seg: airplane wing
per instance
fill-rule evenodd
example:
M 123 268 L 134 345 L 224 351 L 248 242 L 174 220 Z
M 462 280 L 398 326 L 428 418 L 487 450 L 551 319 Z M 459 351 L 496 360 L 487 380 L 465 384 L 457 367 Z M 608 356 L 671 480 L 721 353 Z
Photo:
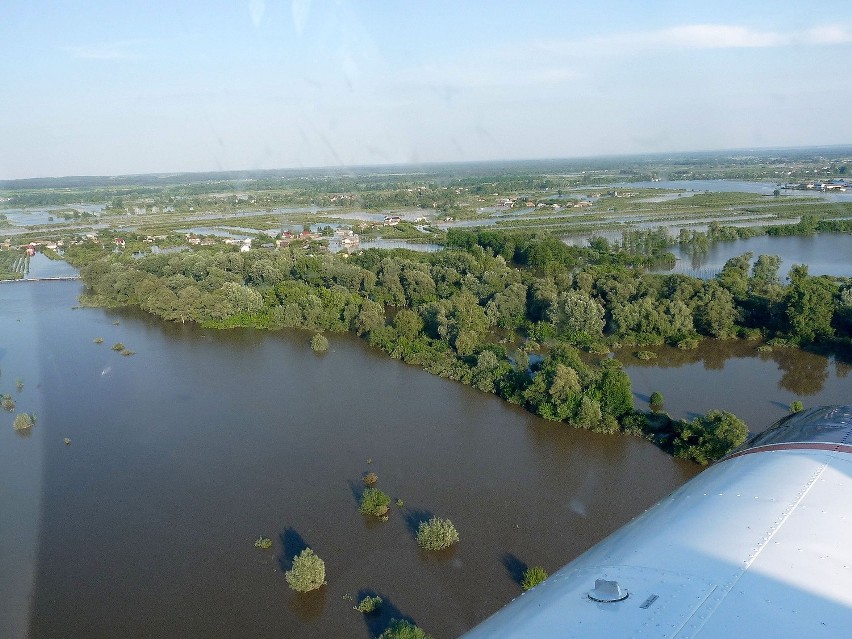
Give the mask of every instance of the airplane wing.
M 464 635 L 465 639 L 501 638 L 638 637 L 726 639 L 737 637 L 852 637 L 852 406 L 814 408 L 787 417 L 684 485 L 668 497 Z

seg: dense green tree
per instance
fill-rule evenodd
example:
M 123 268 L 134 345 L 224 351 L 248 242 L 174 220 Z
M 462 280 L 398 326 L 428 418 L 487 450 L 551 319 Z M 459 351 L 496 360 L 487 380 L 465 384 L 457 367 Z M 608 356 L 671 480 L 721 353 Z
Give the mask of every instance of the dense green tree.
M 576 291 L 567 291 L 560 294 L 555 304 L 550 307 L 547 313 L 547 319 L 554 326 L 561 336 L 570 341 L 580 343 L 590 340 L 596 340 L 602 337 L 604 325 L 604 308 L 598 302 L 582 292 Z
M 644 297 L 637 301 L 614 307 L 612 311 L 612 317 L 615 333 L 625 338 L 635 340 L 639 343 L 659 343 L 666 340 L 675 343 L 694 334 L 693 316 L 688 306 L 679 300 L 658 300 L 651 297 Z
M 384 307 L 380 304 L 368 299 L 362 302 L 360 310 L 355 320 L 356 332 L 360 335 L 368 334 L 372 331 L 384 325 L 385 321 L 385 314 Z
M 510 285 L 504 290 L 496 293 L 485 306 L 485 312 L 490 326 L 497 326 L 507 329 L 512 329 L 521 325 L 526 317 L 527 287 L 519 282 Z
M 400 309 L 396 314 L 393 321 L 393 325 L 400 337 L 410 340 L 414 340 L 420 334 L 423 329 L 424 325 L 423 321 L 417 313 L 408 309 Z
M 749 267 L 753 253 L 745 253 L 745 254 L 728 259 L 717 279 L 722 286 L 731 293 L 734 298 L 738 300 L 744 299 L 747 295 L 749 283 Z
M 472 372 L 472 382 L 474 386 L 480 390 L 487 392 L 494 392 L 500 370 L 500 362 L 494 352 L 486 350 L 480 353 L 477 358 L 477 362 Z
M 717 281 L 708 281 L 704 285 L 702 290 L 697 296 L 694 312 L 695 327 L 701 334 L 719 338 L 733 337 L 736 332 L 737 311 L 732 294 Z
M 748 435 L 748 430 L 744 422 L 730 412 L 718 410 L 714 410 L 701 417 L 697 417 L 691 422 L 680 422 L 676 430 L 676 436 L 673 443 L 675 455 L 705 465 L 722 457 L 744 442 Z
M 812 342 L 830 337 L 835 333 L 832 324 L 835 298 L 838 294 L 838 286 L 827 277 L 810 277 L 807 273 L 807 266 L 794 266 L 790 273 L 791 282 L 787 289 L 783 302 L 788 331 L 795 340 L 802 343 Z
M 633 411 L 633 399 L 630 379 L 618 360 L 610 359 L 601 363 L 600 379 L 597 385 L 597 394 L 603 413 L 619 418 Z

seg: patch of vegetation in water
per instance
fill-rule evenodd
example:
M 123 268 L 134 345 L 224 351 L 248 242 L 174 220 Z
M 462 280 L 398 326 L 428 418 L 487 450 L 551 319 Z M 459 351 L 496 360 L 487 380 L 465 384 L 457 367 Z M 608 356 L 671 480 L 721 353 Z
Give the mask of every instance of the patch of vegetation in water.
M 459 534 L 452 522 L 448 519 L 433 517 L 428 521 L 420 522 L 417 533 L 417 542 L 419 546 L 425 550 L 442 550 L 447 548 L 459 541 Z
M 381 608 L 383 601 L 381 597 L 377 596 L 366 596 L 353 608 L 363 614 L 370 614 L 377 613 Z
M 266 550 L 272 547 L 272 540 L 271 538 L 260 536 L 254 543 L 254 547 L 261 549 Z
M 303 593 L 311 591 L 319 588 L 326 584 L 325 577 L 325 565 L 323 560 L 316 555 L 312 549 L 307 548 L 293 558 L 292 568 L 285 572 L 285 578 L 290 588 L 295 591 Z
M 382 517 L 388 514 L 390 501 L 390 497 L 382 491 L 376 488 L 369 487 L 364 490 L 361 497 L 359 509 L 361 513 L 378 517 Z
M 17 431 L 27 430 L 33 427 L 36 421 L 35 415 L 30 413 L 20 413 L 14 417 L 13 428 Z
M 542 566 L 533 566 L 526 569 L 523 574 L 521 585 L 524 591 L 527 591 L 531 589 L 548 578 L 548 574 Z

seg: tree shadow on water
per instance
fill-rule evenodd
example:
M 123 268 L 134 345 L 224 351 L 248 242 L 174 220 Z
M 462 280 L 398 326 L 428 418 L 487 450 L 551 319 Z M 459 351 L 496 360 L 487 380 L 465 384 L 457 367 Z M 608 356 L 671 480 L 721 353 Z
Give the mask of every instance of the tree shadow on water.
M 412 535 L 416 536 L 420 523 L 428 521 L 435 515 L 431 511 L 420 509 L 410 509 L 405 513 L 404 517 L 408 528 Z
M 278 560 L 282 571 L 290 570 L 292 566 L 293 558 L 309 546 L 302 536 L 294 528 L 286 528 L 280 535 L 280 539 L 282 543 L 282 553 Z
M 512 553 L 505 553 L 502 558 L 502 563 L 510 577 L 516 583 L 521 584 L 523 578 L 524 572 L 528 569 L 528 565 Z
M 360 505 L 362 495 L 365 487 L 361 481 L 346 480 L 356 504 Z
M 381 594 L 369 589 L 363 589 L 358 592 L 356 605 L 365 597 L 379 596 L 382 600 L 381 606 L 377 611 L 370 613 L 362 614 L 364 621 L 371 636 L 375 637 L 381 634 L 388 626 L 391 619 L 397 619 L 409 621 L 414 623 L 411 617 L 404 615 L 393 603 L 390 599 Z
M 633 395 L 635 399 L 646 404 L 650 403 L 650 396 L 642 393 L 637 392 L 633 392 Z

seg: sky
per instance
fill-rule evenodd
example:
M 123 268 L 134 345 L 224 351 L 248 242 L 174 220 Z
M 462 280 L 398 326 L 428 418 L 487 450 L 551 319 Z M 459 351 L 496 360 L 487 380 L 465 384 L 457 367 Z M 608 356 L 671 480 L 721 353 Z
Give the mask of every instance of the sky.
M 852 33 L 848 2 L 726 1 L 698 2 L 438 0 L 228 0 L 109 0 L 4 0 L 0 5 L 0 179 L 77 175 L 105 175 L 514 159 L 558 158 L 679 151 L 850 144 Z

